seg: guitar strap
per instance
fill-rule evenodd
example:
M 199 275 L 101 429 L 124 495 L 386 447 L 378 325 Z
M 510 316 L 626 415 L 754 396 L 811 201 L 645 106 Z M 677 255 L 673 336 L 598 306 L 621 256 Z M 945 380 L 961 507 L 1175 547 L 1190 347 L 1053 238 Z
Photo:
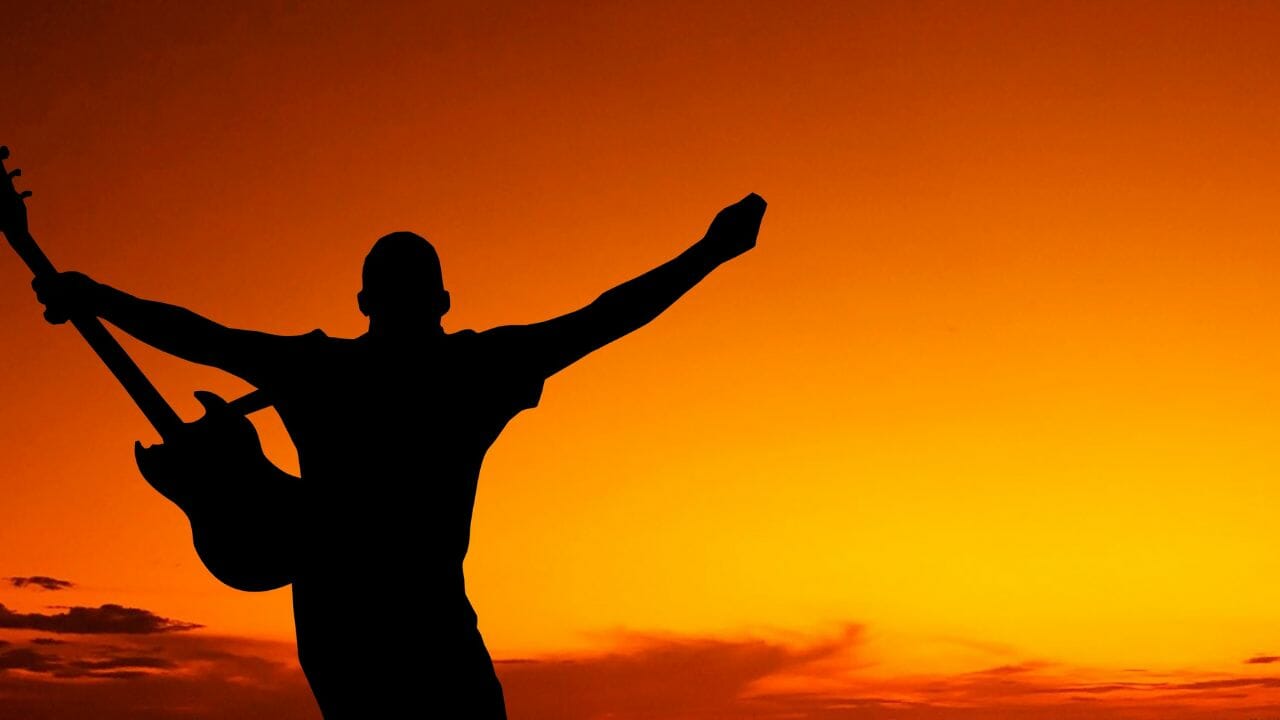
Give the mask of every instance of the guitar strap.
M 272 405 L 272 401 L 268 396 L 266 392 L 260 389 L 255 390 L 229 403 L 231 410 L 238 414 L 247 415 L 265 408 Z

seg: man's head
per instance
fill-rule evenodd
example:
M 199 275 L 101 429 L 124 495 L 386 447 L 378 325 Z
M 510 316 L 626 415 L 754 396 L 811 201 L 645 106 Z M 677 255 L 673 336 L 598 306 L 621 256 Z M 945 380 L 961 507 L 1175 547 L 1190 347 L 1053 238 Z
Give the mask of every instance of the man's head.
M 436 251 L 427 240 L 412 232 L 402 231 L 385 235 L 376 242 L 364 260 L 362 275 L 363 288 L 357 296 L 360 311 L 374 322 L 395 326 L 411 327 L 437 323 L 450 307 L 449 294 L 444 290 L 441 267 Z

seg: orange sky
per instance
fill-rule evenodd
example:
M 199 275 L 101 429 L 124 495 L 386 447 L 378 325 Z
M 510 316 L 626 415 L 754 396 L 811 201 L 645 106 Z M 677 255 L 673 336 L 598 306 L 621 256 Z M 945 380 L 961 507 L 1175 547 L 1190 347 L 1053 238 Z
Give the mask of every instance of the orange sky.
M 1275 201 L 1280 193 L 1280 8 L 1266 3 L 707 3 L 469 6 L 246 3 L 236 10 L 150 2 L 90 9 L 39 2 L 4 12 L 7 72 L 0 136 L 24 171 L 33 231 L 55 262 L 142 296 L 182 304 L 231 326 L 352 336 L 364 330 L 355 302 L 361 257 L 383 232 L 414 229 L 438 246 L 453 299 L 447 330 L 537 321 L 571 310 L 687 248 L 719 208 L 754 190 L 770 202 L 758 249 L 715 272 L 659 320 L 549 380 L 540 406 L 518 417 L 489 453 L 481 481 L 466 577 L 495 658 L 626 658 L 643 666 L 648 641 L 801 653 L 858 626 L 856 650 L 781 665 L 737 688 L 782 687 L 882 698 L 1008 666 L 1036 676 L 1034 683 L 1119 682 L 1137 667 L 1170 683 L 1275 678 L 1274 664 L 1244 660 L 1280 654 L 1280 562 L 1275 551 L 1274 510 L 1280 503 L 1280 392 Z M 111 602 L 202 625 L 189 642 L 243 642 L 287 658 L 292 632 L 288 590 L 251 596 L 220 587 L 197 563 L 182 515 L 141 481 L 130 457 L 134 438 L 155 441 L 144 420 L 71 329 L 44 325 L 18 258 L 0 254 L 0 320 L 6 330 L 0 423 L 0 576 L 49 575 L 76 583 L 58 594 L 0 586 L 0 603 L 20 613 Z M 199 415 L 191 390 L 244 391 L 238 380 L 128 345 L 185 418 Z M 556 717 L 529 688 L 551 687 L 504 665 L 514 717 Z M 1279 707 L 1277 699 L 1243 690 L 1161 708 Z M 292 468 L 292 449 L 275 417 L 256 417 L 274 459 Z M 412 600 L 408 585 L 368 583 L 391 611 Z M 611 686 L 621 676 L 584 674 L 571 682 Z M 77 699 L 73 678 L 47 692 Z M 683 718 L 719 717 L 696 702 Z

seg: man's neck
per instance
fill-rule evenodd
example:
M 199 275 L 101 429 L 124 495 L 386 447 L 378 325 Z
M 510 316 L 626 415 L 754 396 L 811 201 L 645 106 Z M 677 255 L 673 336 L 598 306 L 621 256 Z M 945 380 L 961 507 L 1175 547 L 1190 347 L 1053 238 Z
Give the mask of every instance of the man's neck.
M 371 318 L 368 330 L 365 335 L 367 339 L 381 344 L 406 345 L 430 344 L 443 338 L 446 334 L 442 326 L 437 322 L 411 325 L 381 321 Z

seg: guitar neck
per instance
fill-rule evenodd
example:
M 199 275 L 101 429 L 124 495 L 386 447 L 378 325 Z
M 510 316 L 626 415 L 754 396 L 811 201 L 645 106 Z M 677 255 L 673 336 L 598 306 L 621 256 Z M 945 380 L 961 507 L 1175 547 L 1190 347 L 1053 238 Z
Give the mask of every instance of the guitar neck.
M 120 383 L 161 437 L 167 441 L 183 423 L 181 419 L 114 337 L 97 317 L 72 317 L 70 321 Z
M 184 423 L 119 343 L 98 318 L 91 316 L 78 316 L 69 320 L 121 384 L 161 437 L 167 442 Z M 5 233 L 9 243 L 37 277 L 57 273 L 56 269 L 29 233 Z

